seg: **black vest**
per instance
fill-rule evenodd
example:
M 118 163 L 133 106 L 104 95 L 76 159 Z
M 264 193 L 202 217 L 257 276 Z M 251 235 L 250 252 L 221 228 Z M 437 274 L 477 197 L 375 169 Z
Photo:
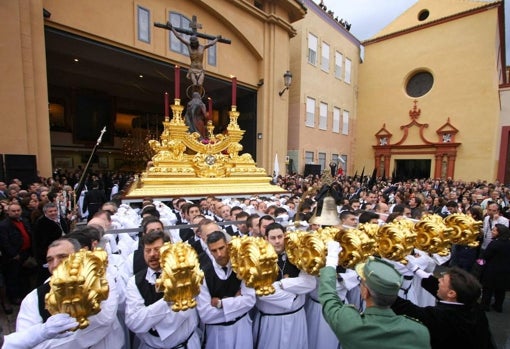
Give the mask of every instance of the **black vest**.
M 144 253 L 143 246 L 140 242 L 138 249 L 134 251 L 133 256 L 133 274 L 137 274 L 140 271 L 145 268 L 146 270 L 147 266 L 147 265 L 144 258 Z
M 156 302 L 162 298 L 163 298 L 164 292 L 158 293 L 155 289 L 155 285 L 149 283 L 146 279 L 147 271 L 148 267 L 146 267 L 139 271 L 135 275 L 135 283 L 144 301 L 145 306 L 148 306 Z M 151 329 L 147 332 L 155 337 L 159 337 L 159 333 L 154 329 Z
M 207 263 L 207 265 L 202 267 L 204 271 L 206 283 L 210 293 L 211 297 L 217 297 L 221 299 L 229 297 L 234 297 L 239 290 L 242 281 L 237 278 L 236 274 L 232 271 L 229 277 L 225 280 L 220 279 L 217 275 L 215 271 L 214 267 L 212 263 Z
M 39 313 L 43 321 L 44 324 L 51 315 L 45 307 L 45 295 L 50 291 L 50 287 L 49 282 L 46 282 L 38 287 L 37 289 L 38 305 Z
M 135 283 L 144 301 L 145 306 L 149 306 L 162 298 L 164 294 L 163 292 L 159 293 L 155 291 L 155 285 L 149 283 L 146 279 L 147 271 L 147 267 L 146 267 L 139 271 L 135 275 Z
M 198 244 L 202 250 L 202 251 L 198 256 L 200 268 L 205 272 L 206 269 L 208 268 L 209 264 L 213 264 L 212 263 L 211 259 L 205 250 L 203 250 L 201 244 Z
M 287 256 L 286 253 L 281 253 L 283 254 L 278 255 L 278 264 L 279 270 L 278 275 L 276 280 L 278 281 L 282 279 L 285 275 L 291 278 L 299 276 L 300 270 L 293 264 L 289 261 Z

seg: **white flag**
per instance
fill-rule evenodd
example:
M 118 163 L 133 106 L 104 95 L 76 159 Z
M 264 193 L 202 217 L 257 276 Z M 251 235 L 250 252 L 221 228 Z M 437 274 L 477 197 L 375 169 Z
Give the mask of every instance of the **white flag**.
M 278 158 L 277 154 L 275 154 L 274 167 L 273 178 L 273 180 L 276 184 L 279 173 L 279 167 Z

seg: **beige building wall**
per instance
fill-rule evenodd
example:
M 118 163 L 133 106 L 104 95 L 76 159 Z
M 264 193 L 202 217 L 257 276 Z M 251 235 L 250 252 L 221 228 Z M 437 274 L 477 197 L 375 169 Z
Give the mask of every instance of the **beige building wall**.
M 343 27 L 311 0 L 303 2 L 308 8 L 308 12 L 305 18 L 294 24 L 297 34 L 291 41 L 291 71 L 293 75 L 293 82 L 289 92 L 283 95 L 282 99 L 289 99 L 289 126 L 288 155 L 293 160 L 294 170 L 302 174 L 306 163 L 305 152 L 314 152 L 314 164 L 318 164 L 319 152 L 326 155 L 325 163 L 326 167 L 335 154 L 339 156 L 346 156 L 347 160 L 346 164 L 339 162 L 349 174 L 354 174 L 354 158 L 355 144 L 354 131 L 357 126 L 357 102 L 358 76 L 360 57 L 359 41 Z M 309 63 L 308 45 L 309 33 L 317 37 L 317 56 L 316 65 Z M 306 126 L 306 110 L 307 98 L 315 99 L 315 120 L 313 125 Z M 320 128 L 320 103 L 327 104 L 327 123 L 325 129 Z M 326 70 L 322 68 L 322 43 L 329 45 L 329 64 Z M 340 79 L 335 74 L 335 52 L 342 54 L 342 65 Z M 333 118 L 334 108 L 340 111 L 340 125 L 338 132 L 333 131 Z M 346 59 L 351 60 L 350 83 L 345 80 Z M 344 134 L 342 118 L 344 112 L 348 112 L 348 127 Z
M 51 161 L 50 140 L 48 116 L 48 103 L 42 8 L 42 0 L 20 0 L 18 1 L 0 1 L 0 21 L 2 25 L 0 31 L 0 73 L 2 77 L 0 81 L 0 120 L 2 125 L 0 129 L 0 154 L 10 154 L 35 155 L 37 159 L 37 167 L 41 175 L 48 176 L 51 172 Z
M 44 25 L 50 26 L 140 54 L 187 67 L 190 63 L 188 58 L 168 50 L 168 31 L 151 26 L 151 44 L 146 44 L 137 40 L 136 5 L 151 9 L 151 22 L 167 23 L 169 11 L 175 11 L 190 17 L 195 14 L 204 29 L 199 31 L 213 35 L 221 35 L 232 40 L 232 45 L 218 45 L 216 67 L 205 66 L 206 74 L 229 80 L 232 75 L 237 76 L 239 85 L 256 88 L 261 78 L 266 83 L 259 89 L 258 100 L 257 131 L 264 134 L 263 140 L 257 144 L 257 165 L 265 168 L 270 173 L 273 168 L 273 157 L 275 153 L 285 154 L 287 147 L 287 127 L 288 103 L 277 96 L 281 81 L 281 72 L 289 69 L 289 38 L 295 34 L 292 23 L 306 15 L 303 7 L 297 0 L 275 1 L 258 1 L 262 8 L 256 8 L 253 3 L 241 0 L 224 1 L 218 0 L 191 1 L 187 0 L 166 1 L 156 0 L 127 1 L 123 0 L 101 1 L 20 0 L 18 1 L 1 1 L 0 9 L 3 26 L 0 31 L 2 46 L 2 76 L 0 100 L 4 106 L 1 120 L 12 120 L 12 129 L 4 128 L 0 131 L 0 148 L 3 153 L 36 154 L 41 175 L 48 176 L 51 172 L 51 164 L 44 38 Z M 51 12 L 51 17 L 43 21 L 43 7 Z M 273 130 L 279 130 L 276 137 Z M 11 129 L 20 130 L 14 133 Z M 280 166 L 284 166 L 282 158 Z
M 455 17 L 438 24 L 408 31 L 365 42 L 365 62 L 360 66 L 358 119 L 356 131 L 356 167 L 371 169 L 375 166 L 373 145 L 377 145 L 376 133 L 384 126 L 393 136 L 390 142 L 397 142 L 403 135 L 400 126 L 410 123 L 409 113 L 415 99 L 406 94 L 406 84 L 409 77 L 418 70 L 428 70 L 434 77 L 434 85 L 428 93 L 416 99 L 421 115 L 417 122 L 429 124 L 423 136 L 429 141 L 439 142 L 436 131 L 450 119 L 451 124 L 459 130 L 455 141 L 459 143 L 455 166 L 455 178 L 464 180 L 495 179 L 498 163 L 500 124 L 500 104 L 498 90 L 501 78 L 498 74 L 499 53 L 501 49 L 497 7 L 493 7 L 486 10 Z M 420 1 L 395 21 L 405 23 L 408 17 L 416 23 L 416 18 L 425 5 L 439 1 Z M 424 144 L 417 131 L 409 134 L 406 144 L 411 145 Z M 431 177 L 434 172 L 434 155 L 420 156 L 414 158 L 427 158 L 432 160 Z M 398 156 L 409 159 L 414 156 Z M 398 31 L 397 27 L 390 25 L 392 29 Z M 393 157 L 390 172 L 394 165 Z M 391 34 L 384 30 L 383 34 Z

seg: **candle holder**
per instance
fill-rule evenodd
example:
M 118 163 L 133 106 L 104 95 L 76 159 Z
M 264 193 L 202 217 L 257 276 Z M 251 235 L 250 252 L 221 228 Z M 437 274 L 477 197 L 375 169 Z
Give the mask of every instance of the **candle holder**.
M 207 126 L 206 126 L 208 133 L 208 138 L 211 139 L 215 138 L 214 135 L 214 126 L 211 120 L 208 120 L 207 122 Z
M 174 104 L 172 105 L 171 106 L 173 117 L 171 121 L 172 124 L 176 124 L 181 125 L 179 124 L 184 124 L 184 121 L 182 117 L 182 113 L 185 107 L 180 104 L 180 99 L 176 98 L 174 100 Z
M 227 130 L 239 130 L 240 128 L 237 122 L 238 118 L 240 114 L 237 110 L 237 106 L 236 105 L 232 105 L 231 107 L 231 111 L 229 111 L 229 115 L 230 119 L 229 126 L 228 124 Z

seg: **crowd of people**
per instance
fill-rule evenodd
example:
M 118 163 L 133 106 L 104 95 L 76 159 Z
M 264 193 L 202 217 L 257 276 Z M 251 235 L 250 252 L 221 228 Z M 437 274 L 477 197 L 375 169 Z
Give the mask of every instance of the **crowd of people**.
M 20 306 L 15 333 L 5 336 L 5 348 L 229 348 L 371 348 L 386 343 L 388 348 L 452 348 L 494 348 L 485 311 L 502 312 L 505 293 L 510 287 L 510 188 L 498 183 L 424 179 L 393 182 L 381 178 L 337 176 L 330 188 L 336 197 L 340 229 L 354 228 L 361 223 L 385 224 L 400 219 L 419 219 L 428 214 L 448 215 L 463 212 L 483 222 L 478 247 L 453 245 L 451 255 L 445 258 L 415 249 L 404 264 L 375 256 L 355 270 L 338 267 L 338 257 L 343 247 L 329 243 L 325 267 L 318 278 L 300 270 L 287 259 L 284 234 L 291 229 L 314 231 L 321 227 L 310 221 L 316 205 L 316 194 L 324 187 L 319 176 L 278 176 L 277 184 L 289 192 L 284 194 L 235 198 L 209 196 L 194 200 L 175 198 L 169 203 L 146 197 L 139 205 L 122 204 L 121 200 L 132 176 L 119 173 L 88 175 L 81 197 L 73 197 L 81 172 L 64 174 L 60 170 L 51 178 L 26 185 L 15 179 L 8 183 L 0 182 L 0 250 L 1 254 L 0 303 L 4 313 L 10 314 Z M 82 248 L 92 250 L 99 246 L 108 252 L 107 275 L 110 291 L 98 314 L 91 316 L 88 328 L 74 331 L 76 320 L 65 314 L 50 315 L 44 307 L 44 296 L 50 289 L 48 282 L 51 274 L 66 257 Z M 165 242 L 182 242 L 190 244 L 196 251 L 205 277 L 198 294 L 196 308 L 175 313 L 154 286 L 161 271 L 159 250 Z M 228 244 L 232 237 L 245 235 L 266 239 L 278 255 L 278 276 L 274 283 L 275 294 L 260 296 L 237 277 L 231 265 Z M 437 278 L 434 272 L 439 265 L 446 273 Z M 418 321 L 411 320 L 396 314 L 405 314 Z

